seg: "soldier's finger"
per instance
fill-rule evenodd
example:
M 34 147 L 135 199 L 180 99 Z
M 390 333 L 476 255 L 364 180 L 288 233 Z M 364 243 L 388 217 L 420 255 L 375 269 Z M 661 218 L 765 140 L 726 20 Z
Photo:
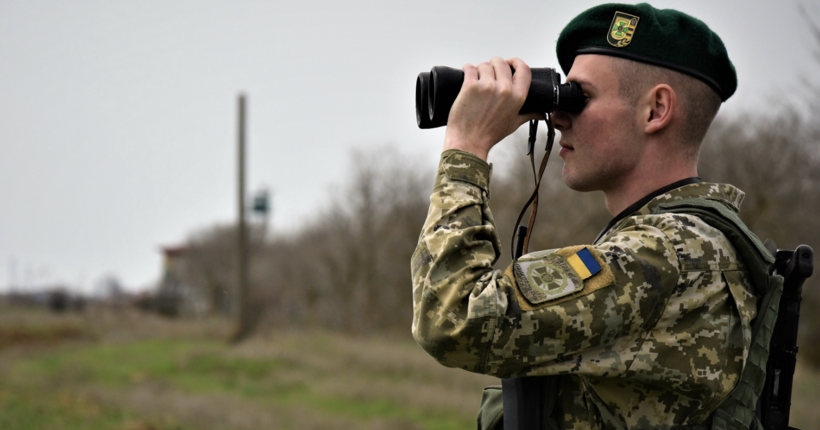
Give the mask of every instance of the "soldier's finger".
M 493 68 L 491 64 L 486 62 L 480 64 L 477 66 L 478 74 L 478 80 L 495 80 L 495 73 Z
M 472 82 L 478 80 L 478 71 L 475 65 L 470 64 L 466 64 L 461 68 L 464 73 L 464 83 Z
M 522 60 L 518 58 L 513 58 L 506 61 L 507 64 L 515 69 L 515 73 L 512 77 L 513 87 L 517 92 L 523 92 L 525 95 L 528 90 L 531 82 L 532 76 L 530 67 Z
M 505 79 L 503 80 L 511 81 L 513 77 L 512 72 L 509 64 L 505 60 L 500 57 L 493 57 L 490 61 L 490 63 L 493 67 L 496 78 L 497 80 Z

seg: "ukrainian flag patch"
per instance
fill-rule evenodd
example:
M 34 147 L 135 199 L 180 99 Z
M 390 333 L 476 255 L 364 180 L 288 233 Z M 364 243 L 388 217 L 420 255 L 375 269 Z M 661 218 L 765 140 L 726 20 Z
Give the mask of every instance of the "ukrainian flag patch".
M 590 252 L 588 248 L 583 248 L 573 255 L 570 256 L 566 259 L 569 264 L 582 279 L 587 279 L 601 271 L 601 267 Z
M 511 265 L 505 273 L 515 284 L 516 295 L 522 310 L 530 311 L 562 303 L 591 293 L 615 284 L 614 274 L 607 263 L 606 257 L 593 247 L 585 245 L 580 245 L 554 250 L 547 250 L 525 255 Z

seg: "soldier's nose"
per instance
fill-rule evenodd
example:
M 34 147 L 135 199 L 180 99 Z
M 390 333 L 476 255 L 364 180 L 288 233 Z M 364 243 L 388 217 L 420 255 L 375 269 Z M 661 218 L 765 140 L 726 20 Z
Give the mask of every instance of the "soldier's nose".
M 552 118 L 554 125 L 557 130 L 562 131 L 571 128 L 571 120 L 568 114 L 561 111 L 557 111 L 552 114 Z

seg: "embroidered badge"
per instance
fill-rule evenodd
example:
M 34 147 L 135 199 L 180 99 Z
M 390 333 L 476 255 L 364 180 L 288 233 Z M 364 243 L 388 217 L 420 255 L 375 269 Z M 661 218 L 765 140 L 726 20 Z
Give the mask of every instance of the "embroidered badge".
M 542 259 L 531 261 L 523 261 L 514 263 L 514 274 L 521 293 L 531 304 L 539 304 L 569 295 L 583 289 L 583 278 L 577 273 L 566 259 L 556 254 L 550 254 Z
M 634 35 L 635 29 L 640 18 L 636 16 L 620 12 L 616 12 L 611 25 L 610 30 L 607 36 L 607 40 L 610 45 L 617 47 L 625 47 L 630 43 Z

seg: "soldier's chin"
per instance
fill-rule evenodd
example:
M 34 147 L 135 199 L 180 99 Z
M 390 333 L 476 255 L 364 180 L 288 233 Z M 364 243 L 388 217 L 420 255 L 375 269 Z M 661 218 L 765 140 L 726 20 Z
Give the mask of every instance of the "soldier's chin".
M 585 192 L 596 191 L 601 189 L 595 186 L 594 181 L 591 181 L 590 178 L 584 178 L 568 169 L 567 165 L 565 162 L 562 172 L 562 177 L 565 184 L 572 190 L 580 192 Z

